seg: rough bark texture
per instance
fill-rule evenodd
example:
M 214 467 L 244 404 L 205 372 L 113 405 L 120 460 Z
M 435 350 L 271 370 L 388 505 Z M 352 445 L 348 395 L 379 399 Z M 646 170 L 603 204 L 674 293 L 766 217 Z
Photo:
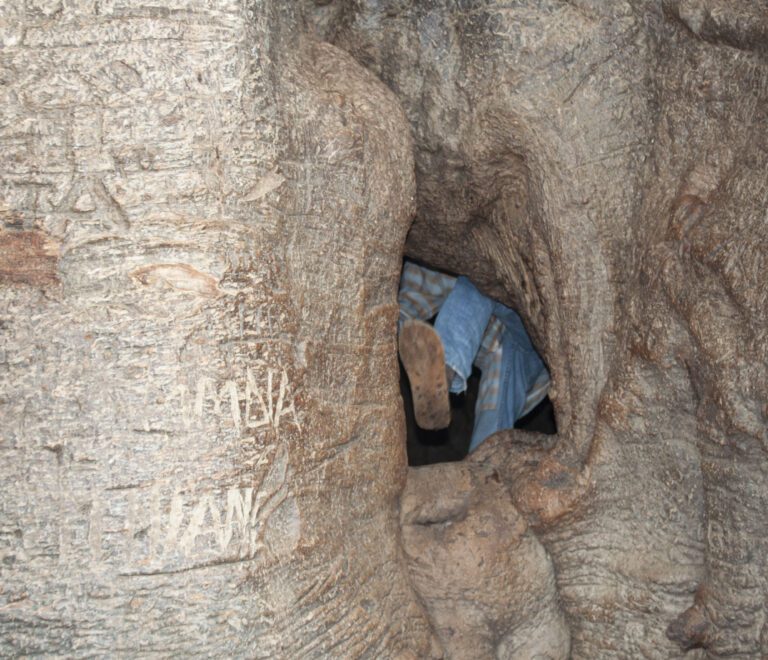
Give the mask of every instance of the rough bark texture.
M 403 545 L 409 562 L 414 586 L 424 601 L 447 656 L 455 658 L 567 658 L 571 637 L 556 592 L 552 563 L 547 553 L 512 502 L 497 471 L 479 469 L 473 464 L 446 463 L 412 470 L 402 500 Z
M 0 237 L 1 374 L 0 655 L 44 653 L 65 655 L 150 654 L 268 657 L 428 656 L 432 632 L 408 582 L 399 542 L 397 502 L 406 474 L 395 352 L 396 288 L 403 242 L 414 204 L 412 149 L 406 120 L 392 93 L 348 56 L 329 46 L 301 41 L 292 3 L 84 2 L 4 3 L 2 12 L 2 233 Z
M 334 18 L 318 16 L 317 27 L 381 77 L 400 97 L 414 129 L 417 176 L 417 213 L 405 252 L 439 267 L 468 274 L 490 294 L 519 308 L 553 373 L 559 436 L 553 447 L 534 447 L 518 432 L 499 434 L 470 459 L 500 472 L 515 502 L 551 555 L 572 638 L 572 657 L 679 657 L 695 646 L 691 656 L 756 658 L 768 654 L 766 516 L 768 439 L 766 309 L 766 126 L 768 102 L 764 35 L 768 19 L 765 3 L 685 2 L 432 2 L 412 4 L 375 0 L 337 8 Z
M 224 1 L 31 0 L 0 4 L 0 222 L 0 654 L 297 657 L 599 658 L 758 657 L 768 656 L 768 284 L 767 280 L 768 6 L 719 0 L 539 1 L 444 0 Z M 553 374 L 559 435 L 551 439 L 516 431 L 499 433 L 462 464 L 407 469 L 395 354 L 396 287 L 403 250 L 435 266 L 469 275 L 487 293 L 519 309 Z

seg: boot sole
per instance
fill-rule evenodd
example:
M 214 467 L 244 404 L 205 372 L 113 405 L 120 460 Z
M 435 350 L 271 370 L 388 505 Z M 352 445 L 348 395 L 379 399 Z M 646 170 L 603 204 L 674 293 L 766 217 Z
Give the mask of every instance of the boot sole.
M 435 430 L 448 427 L 450 423 L 450 406 L 445 367 L 444 350 L 439 336 L 432 326 L 421 321 L 411 320 L 405 322 L 399 336 L 399 353 L 409 380 L 413 397 L 415 419 L 419 427 L 428 430 Z

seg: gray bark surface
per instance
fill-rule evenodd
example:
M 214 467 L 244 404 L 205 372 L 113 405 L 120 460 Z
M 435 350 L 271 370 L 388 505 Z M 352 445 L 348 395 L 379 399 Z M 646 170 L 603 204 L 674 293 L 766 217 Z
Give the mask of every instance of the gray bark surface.
M 301 42 L 291 3 L 167 2 L 4 3 L 2 13 L 2 233 L 0 239 L 1 394 L 0 655 L 294 657 L 426 657 L 433 636 L 408 581 L 398 539 L 397 501 L 406 472 L 395 363 L 395 296 L 402 245 L 413 206 L 413 168 L 408 125 L 394 97 L 370 74 L 334 47 Z
M 316 658 L 756 658 L 768 656 L 768 298 L 766 225 L 768 146 L 768 10 L 763 4 L 711 0 L 558 1 L 425 0 L 248 1 L 33 0 L 0 4 L 0 655 Z M 403 253 L 472 278 L 484 292 L 518 309 L 552 373 L 559 435 L 549 438 L 519 431 L 499 432 L 463 463 L 407 469 L 396 354 L 397 285 Z

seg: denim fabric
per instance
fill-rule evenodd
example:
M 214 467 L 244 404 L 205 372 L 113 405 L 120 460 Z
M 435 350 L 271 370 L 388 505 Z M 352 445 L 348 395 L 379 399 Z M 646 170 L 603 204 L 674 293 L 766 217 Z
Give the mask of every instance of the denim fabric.
M 494 302 L 480 293 L 468 279 L 462 276 L 457 279 L 454 287 L 439 310 L 434 326 L 443 343 L 446 364 L 455 374 L 449 386 L 451 392 L 458 393 L 465 391 L 468 378 L 471 374 L 473 364 L 480 348 L 494 308 Z
M 493 313 L 504 315 L 504 330 L 500 350 L 500 358 L 495 358 L 500 362 L 499 393 L 495 398 L 484 392 L 485 370 L 481 376 L 480 389 L 475 410 L 475 421 L 469 451 L 472 451 L 491 435 L 500 430 L 513 427 L 516 420 L 521 416 L 526 403 L 528 392 L 546 369 L 541 359 L 533 348 L 518 315 L 512 310 L 497 303 Z M 495 400 L 496 406 L 483 404 Z M 525 340 L 520 342 L 520 332 Z
M 493 433 L 513 426 L 516 420 L 536 402 L 526 400 L 532 388 L 541 399 L 546 392 L 547 370 L 531 342 L 517 313 L 505 306 L 486 297 L 465 277 L 454 278 L 406 261 L 399 291 L 400 325 L 407 319 L 428 320 L 437 313 L 435 328 L 443 342 L 446 363 L 454 373 L 450 386 L 451 393 L 463 392 L 474 363 L 482 372 L 475 412 L 475 422 L 470 447 L 471 452 Z

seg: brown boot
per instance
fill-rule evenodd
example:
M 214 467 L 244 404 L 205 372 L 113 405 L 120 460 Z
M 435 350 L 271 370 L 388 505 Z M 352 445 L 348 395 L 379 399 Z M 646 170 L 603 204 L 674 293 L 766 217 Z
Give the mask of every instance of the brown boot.
M 410 382 L 414 404 L 414 413 L 418 426 L 427 430 L 445 429 L 450 423 L 450 406 L 443 345 L 438 334 L 431 325 L 417 320 L 409 320 L 404 323 L 399 336 L 399 353 Z

